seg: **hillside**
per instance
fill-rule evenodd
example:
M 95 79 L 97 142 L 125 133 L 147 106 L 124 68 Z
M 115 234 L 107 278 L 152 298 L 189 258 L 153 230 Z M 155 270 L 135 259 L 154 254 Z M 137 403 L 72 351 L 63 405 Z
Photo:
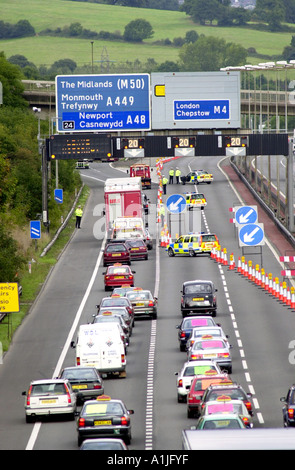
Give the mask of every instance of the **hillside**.
M 249 58 L 249 62 L 259 62 L 273 56 L 279 56 L 285 46 L 289 45 L 292 37 L 292 33 L 272 33 L 242 28 L 224 28 L 195 25 L 186 14 L 182 12 L 141 9 L 81 2 L 73 2 L 66 0 L 52 0 L 48 2 L 41 0 L 0 0 L 1 16 L 2 21 L 14 23 L 22 19 L 28 20 L 38 33 L 47 28 L 53 29 L 66 26 L 78 21 L 83 27 L 95 32 L 104 31 L 114 32 L 119 31 L 122 35 L 125 27 L 131 20 L 143 18 L 150 22 L 154 31 L 154 37 L 141 44 L 135 44 L 123 42 L 103 41 L 94 41 L 93 50 L 95 63 L 99 63 L 105 53 L 109 60 L 117 63 L 138 60 L 143 62 L 152 57 L 158 64 L 167 60 L 177 61 L 179 48 L 171 46 L 155 45 L 154 42 L 168 38 L 172 41 L 176 37 L 185 37 L 186 31 L 195 30 L 199 34 L 223 38 L 228 42 L 240 44 L 247 49 L 254 48 L 261 58 Z M 8 58 L 12 55 L 19 54 L 23 55 L 37 66 L 44 65 L 48 66 L 59 59 L 70 58 L 80 65 L 91 63 L 91 45 L 90 40 L 84 39 L 61 38 L 37 35 L 31 38 L 4 40 L 0 40 L 0 48 Z

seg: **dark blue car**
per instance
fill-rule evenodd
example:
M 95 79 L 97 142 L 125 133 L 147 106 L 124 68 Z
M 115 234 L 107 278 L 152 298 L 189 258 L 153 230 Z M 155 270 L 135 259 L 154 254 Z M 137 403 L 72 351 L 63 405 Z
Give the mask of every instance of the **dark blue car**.
M 219 326 L 212 317 L 208 316 L 201 316 L 191 316 L 183 318 L 181 324 L 176 326 L 178 330 L 178 336 L 179 346 L 181 351 L 185 351 L 186 347 L 187 341 L 193 328 L 197 327 L 214 326 Z

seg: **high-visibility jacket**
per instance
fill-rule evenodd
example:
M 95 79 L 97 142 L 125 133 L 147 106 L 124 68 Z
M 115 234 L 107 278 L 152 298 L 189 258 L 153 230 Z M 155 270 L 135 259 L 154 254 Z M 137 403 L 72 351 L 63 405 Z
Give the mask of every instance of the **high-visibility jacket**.
M 175 175 L 176 177 L 181 175 L 181 172 L 178 168 L 175 173 Z
M 169 171 L 169 175 L 172 176 L 174 176 L 174 169 L 170 169 Z
M 164 176 L 162 181 L 163 185 L 167 184 L 168 183 L 168 179 L 165 177 Z
M 159 214 L 161 215 L 165 215 L 165 210 L 164 206 L 161 206 L 159 210 Z
M 79 217 L 82 217 L 83 213 L 82 209 L 81 208 L 77 208 L 75 212 L 75 215 Z

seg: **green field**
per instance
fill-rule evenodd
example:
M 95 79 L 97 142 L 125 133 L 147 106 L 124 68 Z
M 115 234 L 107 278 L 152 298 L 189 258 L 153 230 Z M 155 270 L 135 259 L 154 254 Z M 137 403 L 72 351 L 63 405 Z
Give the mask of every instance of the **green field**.
M 195 25 L 185 13 L 180 12 L 143 9 L 61 0 L 29 0 L 0 0 L 1 20 L 6 22 L 15 23 L 22 19 L 28 20 L 35 29 L 37 33 L 46 28 L 54 29 L 58 27 L 63 27 L 79 21 L 83 28 L 98 32 L 102 30 L 112 32 L 119 31 L 122 35 L 125 27 L 132 19 L 143 18 L 150 22 L 155 33 L 153 37 L 142 44 L 134 44 L 123 42 L 101 41 L 94 41 L 93 49 L 94 55 L 94 62 L 100 62 L 103 51 L 107 50 L 108 60 L 120 63 L 137 59 L 144 63 L 148 58 L 153 58 L 158 64 L 167 60 L 178 61 L 179 48 L 169 46 L 161 46 L 153 45 L 154 41 L 168 38 L 172 40 L 177 37 L 185 37 L 186 32 L 193 29 L 199 34 L 222 38 L 229 42 L 239 43 L 245 48 L 254 47 L 258 54 L 268 56 L 280 56 L 285 46 L 290 44 L 292 33 L 274 33 L 258 31 L 244 28 L 223 28 Z M 31 38 L 4 40 L 0 40 L 0 51 L 4 51 L 7 58 L 16 54 L 21 54 L 38 66 L 43 65 L 49 66 L 58 59 L 70 58 L 80 65 L 91 63 L 91 40 L 37 36 Z M 250 63 L 265 61 L 263 58 L 251 59 Z

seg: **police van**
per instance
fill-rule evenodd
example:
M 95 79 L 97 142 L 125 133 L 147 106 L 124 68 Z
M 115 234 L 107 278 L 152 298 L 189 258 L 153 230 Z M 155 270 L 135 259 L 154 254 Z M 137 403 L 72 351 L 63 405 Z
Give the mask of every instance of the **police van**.
M 210 254 L 214 247 L 219 247 L 219 242 L 218 238 L 216 234 L 208 233 L 192 233 L 190 234 L 182 235 L 173 243 L 167 244 L 166 250 L 169 256 L 172 257 L 176 255 L 188 255 L 192 257 L 202 253 L 208 253 Z

